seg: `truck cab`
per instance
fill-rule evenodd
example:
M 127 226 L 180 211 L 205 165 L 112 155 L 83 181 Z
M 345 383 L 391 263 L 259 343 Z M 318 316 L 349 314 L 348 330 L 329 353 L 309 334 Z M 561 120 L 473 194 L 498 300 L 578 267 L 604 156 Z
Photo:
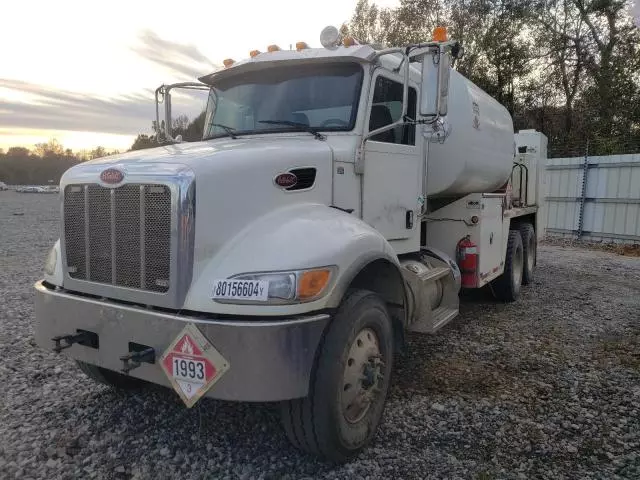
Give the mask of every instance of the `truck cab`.
M 510 116 L 502 106 L 450 67 L 461 50 L 460 45 L 442 36 L 421 44 L 378 50 L 327 28 L 320 37 L 324 48 L 312 49 L 301 43 L 289 52 L 273 46 L 242 61 L 225 60 L 225 67 L 190 84 L 162 85 L 156 92 L 157 124 L 165 126 L 158 136 L 163 146 L 99 159 L 70 168 L 60 180 L 61 236 L 46 260 L 44 278 L 36 284 L 36 338 L 40 346 L 67 354 L 93 379 L 120 388 L 138 387 L 146 381 L 173 387 L 188 408 L 204 397 L 241 401 L 280 402 L 284 429 L 294 446 L 339 462 L 354 456 L 371 441 L 384 407 L 395 355 L 408 331 L 434 333 L 457 315 L 459 288 L 479 288 L 490 283 L 503 300 L 516 301 L 521 284 L 531 282 L 535 260 L 537 216 L 541 174 L 537 168 L 547 143 L 537 131 L 515 137 Z M 171 133 L 171 93 L 179 87 L 208 91 L 203 140 L 184 144 Z M 518 171 L 515 204 L 512 171 Z

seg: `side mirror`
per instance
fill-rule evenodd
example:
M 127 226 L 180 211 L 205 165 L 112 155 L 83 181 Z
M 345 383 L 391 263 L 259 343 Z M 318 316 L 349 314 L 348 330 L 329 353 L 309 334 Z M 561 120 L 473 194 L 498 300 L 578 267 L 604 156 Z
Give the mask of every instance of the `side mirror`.
M 420 116 L 431 117 L 443 116 L 447 114 L 449 82 L 451 65 L 451 55 L 449 51 L 440 46 L 433 46 L 426 51 L 423 57 L 422 66 L 422 78 L 420 104 Z
M 173 142 L 182 143 L 182 136 L 178 135 L 174 138 L 172 135 L 172 127 L 173 123 L 172 119 L 171 102 L 171 90 L 177 88 L 189 90 L 194 90 L 209 91 L 211 87 L 202 83 L 196 82 L 183 82 L 169 85 L 162 85 L 156 89 L 155 93 L 156 113 L 156 138 L 158 143 Z M 164 104 L 164 121 L 161 120 L 160 104 Z

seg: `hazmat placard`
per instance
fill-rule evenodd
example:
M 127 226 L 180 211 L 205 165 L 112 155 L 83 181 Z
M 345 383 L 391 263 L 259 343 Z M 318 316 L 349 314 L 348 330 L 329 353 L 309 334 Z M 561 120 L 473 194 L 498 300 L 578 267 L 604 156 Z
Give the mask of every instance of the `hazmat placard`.
M 229 363 L 215 348 L 194 324 L 189 322 L 167 349 L 161 358 L 161 366 L 174 388 L 188 408 L 192 407 L 222 376 L 230 367 Z

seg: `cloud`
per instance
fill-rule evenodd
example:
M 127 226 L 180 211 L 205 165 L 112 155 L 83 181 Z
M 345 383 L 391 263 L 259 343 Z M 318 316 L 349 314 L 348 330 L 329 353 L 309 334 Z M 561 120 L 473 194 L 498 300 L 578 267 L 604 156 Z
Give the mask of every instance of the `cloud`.
M 159 37 L 155 32 L 148 30 L 144 30 L 139 34 L 138 39 L 140 43 L 132 48 L 133 51 L 143 58 L 169 70 L 173 73 L 178 73 L 183 77 L 194 81 L 198 77 L 211 72 L 217 68 L 196 46 L 192 45 L 176 43 Z
M 155 120 L 155 108 L 154 91 L 144 90 L 138 92 L 111 98 L 104 98 L 77 93 L 22 81 L 0 78 L 0 87 L 28 94 L 29 102 L 0 98 L 0 127 L 84 131 L 133 135 L 150 132 L 152 120 Z M 172 109 L 174 116 L 184 113 L 192 118 L 199 113 L 204 104 L 203 95 L 186 91 L 172 95 Z M 163 119 L 162 108 L 160 114 Z
M 0 118 L 0 127 L 88 131 L 123 134 L 135 134 L 149 129 L 152 119 L 155 115 L 153 95 L 152 91 L 144 91 L 113 98 L 102 98 L 49 87 L 37 84 L 16 80 L 0 78 L 0 87 L 27 94 L 31 101 L 8 100 L 0 99 L 0 110 L 5 112 Z
M 143 89 L 127 94 L 108 98 L 49 87 L 44 85 L 12 79 L 0 78 L 0 92 L 9 90 L 9 96 L 0 94 L 0 128 L 63 130 L 133 135 L 151 132 L 151 121 L 155 119 L 155 107 L 154 90 Z M 169 70 L 173 77 L 187 77 L 194 82 L 198 75 L 212 71 L 214 66 L 195 46 L 175 43 L 163 39 L 151 31 L 143 31 L 139 38 L 141 43 L 133 49 L 142 57 Z M 200 112 L 204 105 L 203 93 L 184 91 L 174 91 L 172 98 L 172 109 L 174 116 L 184 113 L 192 118 Z M 11 96 L 11 91 L 21 94 Z

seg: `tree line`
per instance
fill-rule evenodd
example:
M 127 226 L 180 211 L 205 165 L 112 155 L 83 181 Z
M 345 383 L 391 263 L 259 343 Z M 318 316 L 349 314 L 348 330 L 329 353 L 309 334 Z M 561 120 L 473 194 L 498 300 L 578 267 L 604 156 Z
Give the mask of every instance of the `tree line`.
M 75 152 L 63 146 L 56 139 L 52 139 L 47 142 L 37 144 L 31 149 L 19 146 L 9 148 L 6 152 L 0 149 L 0 181 L 10 185 L 35 185 L 58 184 L 63 173 L 68 169 L 81 162 L 119 153 L 117 150 L 108 150 L 103 147 L 99 146 L 91 150 L 82 150 Z M 204 112 L 191 122 L 185 114 L 174 118 L 172 132 L 173 136 L 182 135 L 185 141 L 196 141 L 202 138 L 204 123 Z M 156 141 L 157 127 L 153 121 L 152 126 L 153 135 L 139 134 L 128 151 L 160 146 Z
M 35 185 L 58 184 L 61 176 L 64 171 L 76 164 L 84 161 L 118 153 L 118 151 L 109 151 L 103 147 L 99 146 L 91 150 L 83 150 L 75 152 L 68 148 L 64 148 L 56 139 L 52 139 L 45 143 L 38 143 L 31 149 L 19 146 L 9 148 L 6 152 L 0 149 L 0 180 L 7 184 L 26 185 Z
M 434 27 L 440 25 L 448 26 L 450 38 L 461 41 L 465 53 L 455 68 L 503 104 L 512 115 L 516 129 L 534 128 L 549 136 L 550 154 L 557 156 L 583 154 L 587 147 L 590 154 L 630 153 L 640 151 L 640 33 L 630 14 L 631 0 L 401 0 L 398 8 L 381 8 L 368 0 L 359 0 L 350 22 L 343 26 L 343 33 L 352 35 L 362 43 L 376 43 L 388 46 L 397 46 L 429 40 Z

